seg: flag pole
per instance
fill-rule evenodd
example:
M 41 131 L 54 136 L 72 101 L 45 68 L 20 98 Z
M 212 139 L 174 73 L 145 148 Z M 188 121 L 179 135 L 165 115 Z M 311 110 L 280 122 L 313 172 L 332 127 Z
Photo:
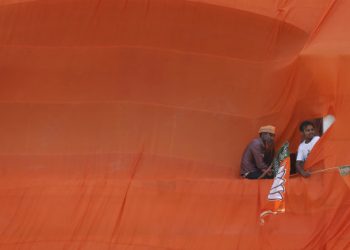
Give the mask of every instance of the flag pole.
M 273 165 L 272 163 L 258 178 L 259 179 L 263 178 L 271 169 Z
M 319 170 L 311 171 L 311 173 L 310 171 L 311 175 L 316 174 L 318 174 L 331 171 L 334 170 L 338 169 L 336 170 L 338 170 L 343 167 L 350 167 L 348 166 L 339 166 L 337 167 L 332 167 Z M 301 174 L 298 173 L 290 175 L 290 177 L 294 177 L 299 175 Z

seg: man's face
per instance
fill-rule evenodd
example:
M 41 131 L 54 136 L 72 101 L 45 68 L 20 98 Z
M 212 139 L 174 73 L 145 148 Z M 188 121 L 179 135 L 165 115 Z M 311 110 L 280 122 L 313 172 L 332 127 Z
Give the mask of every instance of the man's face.
M 314 127 L 311 125 L 307 125 L 304 129 L 303 131 L 305 139 L 306 140 L 310 140 L 314 137 L 315 133 Z
M 261 135 L 262 140 L 266 143 L 272 145 L 274 142 L 275 135 L 271 133 L 269 133 L 263 132 Z

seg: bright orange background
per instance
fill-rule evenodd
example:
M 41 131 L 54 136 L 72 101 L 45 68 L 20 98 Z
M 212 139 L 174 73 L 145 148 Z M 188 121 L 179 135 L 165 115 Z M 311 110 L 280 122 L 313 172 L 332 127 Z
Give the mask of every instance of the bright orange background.
M 333 114 L 337 120 L 309 157 L 308 168 L 319 169 L 349 164 L 350 54 L 350 2 L 346 0 L 192 0 L 0 0 L 0 249 L 114 249 L 141 250 L 216 249 L 350 249 L 350 181 L 335 172 L 315 175 L 308 179 L 297 177 L 289 181 L 285 214 L 271 217 L 263 227 L 259 225 L 259 212 L 267 196 L 271 180 L 248 181 L 239 179 L 240 158 L 246 144 L 255 137 L 259 126 L 269 124 L 277 125 L 277 145 L 288 139 L 294 152 L 299 142 L 298 124 L 303 120 Z

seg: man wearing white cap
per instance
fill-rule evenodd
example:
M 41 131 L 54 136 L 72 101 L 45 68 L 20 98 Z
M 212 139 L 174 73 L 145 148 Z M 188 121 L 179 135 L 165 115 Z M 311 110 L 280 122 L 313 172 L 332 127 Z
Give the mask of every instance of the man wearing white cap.
M 240 173 L 242 177 L 249 179 L 259 179 L 259 177 L 264 176 L 261 178 L 269 179 L 274 178 L 270 170 L 269 172 L 269 167 L 273 160 L 274 154 L 274 147 L 275 127 L 270 125 L 260 127 L 259 132 L 260 137 L 252 140 L 246 148 L 243 154 L 241 162 L 241 168 Z M 266 171 L 268 173 L 263 175 Z

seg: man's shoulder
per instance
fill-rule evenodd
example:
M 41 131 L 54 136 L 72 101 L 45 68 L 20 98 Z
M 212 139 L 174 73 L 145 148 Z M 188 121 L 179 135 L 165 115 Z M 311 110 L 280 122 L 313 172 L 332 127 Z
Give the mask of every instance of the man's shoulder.
M 306 145 L 305 140 L 304 140 L 299 144 L 298 151 L 305 149 L 307 147 L 307 143 Z
M 260 138 L 256 138 L 254 139 L 250 142 L 250 146 L 257 147 L 257 146 L 261 146 L 262 144 L 262 142 Z
M 305 142 L 305 140 L 300 143 L 299 148 L 300 149 L 305 148 L 309 148 L 309 147 L 314 145 L 320 138 L 320 136 L 314 136 L 312 140 L 311 139 L 311 144 L 310 142 L 308 143 Z
M 311 145 L 312 147 L 319 141 L 320 137 L 321 136 L 314 136 L 314 139 L 313 137 Z

